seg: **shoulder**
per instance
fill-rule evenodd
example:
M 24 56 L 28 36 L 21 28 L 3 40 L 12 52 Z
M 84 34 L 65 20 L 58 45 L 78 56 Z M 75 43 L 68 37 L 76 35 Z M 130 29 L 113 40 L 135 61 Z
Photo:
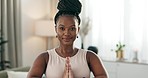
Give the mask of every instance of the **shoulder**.
M 45 52 L 43 52 L 38 55 L 36 59 L 36 61 L 39 61 L 47 63 L 48 61 L 49 55 L 47 51 Z
M 87 57 L 97 56 L 95 52 L 88 50 L 82 49 L 78 49 L 81 53 L 85 53 Z
M 44 58 L 45 59 L 49 58 L 49 54 L 50 56 L 54 51 L 54 49 L 50 49 L 52 50 L 48 50 L 39 54 L 38 57 L 40 58 Z
M 99 59 L 98 55 L 97 54 L 93 52 L 88 50 L 86 56 L 88 62 L 95 60 L 95 59 Z
M 44 72 L 45 74 L 46 68 L 46 67 L 48 60 L 48 52 L 43 52 L 39 54 L 35 60 L 30 70 L 29 69 L 28 77 L 31 78 L 34 76 L 41 78 L 39 77 L 41 77 Z
M 97 54 L 95 52 L 87 50 L 87 55 L 91 57 L 92 56 L 97 56 Z
M 43 52 L 38 55 L 42 57 L 47 57 L 48 56 L 48 52 L 46 51 L 47 52 Z
M 43 52 L 38 55 L 39 58 L 45 58 L 49 56 L 47 51 L 45 52 Z
M 83 49 L 79 49 L 80 53 L 85 55 L 86 57 L 86 59 L 88 63 L 93 60 L 95 59 L 99 59 L 97 54 L 95 52 L 88 50 Z
M 95 53 L 90 51 L 87 51 L 87 57 L 88 65 L 90 69 L 93 73 L 95 77 L 99 77 L 108 78 L 107 73 L 103 65 L 101 58 L 99 57 L 100 56 Z

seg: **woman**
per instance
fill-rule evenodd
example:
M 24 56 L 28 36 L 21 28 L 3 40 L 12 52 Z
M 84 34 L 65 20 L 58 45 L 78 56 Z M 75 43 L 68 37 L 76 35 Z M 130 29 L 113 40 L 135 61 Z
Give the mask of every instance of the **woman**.
M 59 10 L 54 19 L 55 25 L 55 30 L 57 34 L 56 38 L 57 37 L 59 39 L 60 45 L 56 48 L 49 50 L 46 52 L 41 53 L 36 59 L 28 74 L 28 78 L 41 78 L 45 72 L 46 78 L 90 78 L 90 72 L 92 71 L 95 77 L 96 78 L 108 78 L 107 75 L 107 74 L 98 56 L 92 52 L 87 51 L 82 49 L 75 48 L 73 45 L 74 42 L 77 37 L 78 33 L 80 29 L 79 25 L 80 25 L 81 20 L 80 19 L 79 14 L 81 11 L 81 3 L 78 1 L 80 0 L 60 0 L 58 4 L 58 10 Z

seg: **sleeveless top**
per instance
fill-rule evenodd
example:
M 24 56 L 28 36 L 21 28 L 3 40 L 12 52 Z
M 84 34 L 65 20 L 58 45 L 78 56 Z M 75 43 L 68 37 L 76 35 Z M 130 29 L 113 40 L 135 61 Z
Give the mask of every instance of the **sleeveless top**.
M 60 56 L 56 53 L 55 49 L 50 49 L 52 50 L 47 50 L 49 55 L 49 58 L 46 70 L 46 78 L 62 78 L 64 72 L 65 66 L 65 60 L 67 59 Z M 86 57 L 87 51 L 83 50 L 84 49 L 79 49 L 77 53 L 78 54 L 73 55 L 75 56 L 70 57 L 70 60 L 71 68 L 75 78 L 90 78 L 90 70 L 88 66 Z

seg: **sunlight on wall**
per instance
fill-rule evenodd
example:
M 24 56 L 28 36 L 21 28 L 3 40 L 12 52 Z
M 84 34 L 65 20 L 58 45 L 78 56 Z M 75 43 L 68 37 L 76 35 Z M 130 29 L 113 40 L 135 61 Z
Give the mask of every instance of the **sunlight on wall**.
M 146 53 L 148 50 L 146 47 L 148 46 L 148 34 L 147 36 L 148 30 L 148 5 L 148 1 L 146 0 L 91 0 L 92 12 L 93 27 L 92 30 L 92 40 L 93 45 L 97 45 L 100 53 L 101 57 L 110 57 L 115 58 L 115 51 L 111 52 L 111 49 L 115 49 L 116 48 L 116 44 L 120 41 L 126 44 L 125 51 L 125 55 L 124 57 L 128 59 L 131 59 L 133 52 L 136 48 L 138 51 L 138 58 L 144 60 L 148 60 L 148 53 Z
M 50 2 L 47 0 L 22 0 L 22 9 L 23 7 L 22 13 L 25 15 L 31 17 L 29 18 L 37 19 L 45 17 L 46 14 L 47 16 L 47 8 L 50 8 L 46 6 L 48 5 L 49 7 L 48 3 Z
M 48 0 L 21 0 L 21 12 L 22 10 L 21 14 L 22 13 L 21 15 L 22 19 L 21 17 L 22 35 L 22 53 L 23 66 L 28 66 L 32 65 L 32 64 L 34 60 L 37 56 L 41 50 L 45 50 L 46 46 L 45 41 L 45 39 L 42 39 L 38 37 L 33 37 L 35 36 L 34 32 L 34 28 L 36 20 L 38 20 L 44 18 L 45 15 L 46 17 L 47 13 L 47 8 L 50 8 L 46 6 L 48 5 L 49 7 L 48 3 L 47 5 Z
M 25 40 L 24 39 L 23 46 L 23 51 L 26 51 L 22 53 L 23 55 L 23 66 L 29 66 L 33 64 L 33 62 L 38 55 L 46 49 L 46 47 L 45 40 L 46 42 L 45 38 L 38 37 L 34 36 L 33 36 L 29 38 Z M 43 44 L 38 44 L 41 43 Z M 29 44 L 31 45 L 28 45 Z
M 121 1 L 121 0 L 94 0 L 94 2 L 92 6 L 93 8 L 93 26 L 94 26 L 92 30 L 93 30 L 92 33 L 94 33 L 93 36 L 94 43 L 92 44 L 97 45 L 99 45 L 99 50 L 103 52 L 100 52 L 100 54 L 104 57 L 108 56 L 110 57 L 114 57 L 110 55 L 112 55 L 115 54 L 110 51 L 113 47 L 114 49 L 113 45 L 117 43 L 117 42 L 122 40 L 121 37 L 122 32 L 121 29 L 123 25 L 122 22 L 123 24 L 123 11 L 124 13 L 123 8 L 124 6 L 122 2 Z M 97 37 L 95 33 L 99 33 Z M 95 9 L 95 7 L 98 7 L 98 9 Z M 104 52 L 108 52 L 109 53 L 104 53 Z M 99 43 L 96 43 L 97 42 Z

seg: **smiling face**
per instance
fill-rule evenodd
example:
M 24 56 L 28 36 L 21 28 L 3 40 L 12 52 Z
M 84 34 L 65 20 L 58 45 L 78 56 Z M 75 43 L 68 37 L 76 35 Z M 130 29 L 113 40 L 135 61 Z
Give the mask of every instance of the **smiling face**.
M 65 45 L 73 45 L 73 43 L 75 40 L 77 36 L 79 30 L 78 23 L 76 18 L 72 16 L 64 15 L 66 16 L 60 16 L 58 20 L 57 19 L 56 30 L 57 36 L 60 42 L 60 44 Z

